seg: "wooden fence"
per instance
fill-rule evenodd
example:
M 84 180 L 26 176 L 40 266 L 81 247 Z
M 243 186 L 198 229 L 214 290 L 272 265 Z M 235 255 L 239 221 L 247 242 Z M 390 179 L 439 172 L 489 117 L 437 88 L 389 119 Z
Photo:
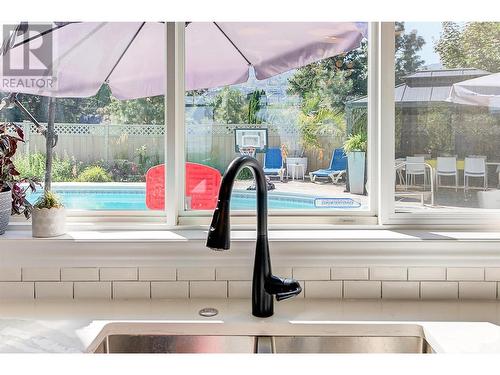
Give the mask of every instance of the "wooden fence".
M 123 160 L 138 161 L 139 148 L 143 148 L 148 156 L 156 160 L 164 160 L 164 127 L 160 125 L 124 125 L 102 124 L 56 124 L 55 129 L 59 139 L 54 151 L 59 157 L 70 158 L 86 163 L 101 161 Z M 187 156 L 187 161 L 197 162 L 212 166 L 222 171 L 236 155 L 235 148 L 234 129 L 240 127 L 245 128 L 257 126 L 242 124 L 212 124 L 204 125 L 196 124 L 187 126 L 185 139 Z M 289 152 L 289 156 L 299 156 L 302 151 L 300 135 L 294 126 L 286 125 L 256 125 L 268 129 L 268 147 L 279 147 L 285 143 Z M 333 149 L 343 144 L 340 139 L 327 135 L 320 135 L 318 138 L 325 152 L 307 151 L 303 154 L 308 158 L 308 171 L 328 167 Z M 45 140 L 29 122 L 20 124 L 24 128 L 26 136 L 26 142 L 19 150 L 26 153 L 45 152 Z M 259 154 L 256 156 L 262 161 L 263 155 Z

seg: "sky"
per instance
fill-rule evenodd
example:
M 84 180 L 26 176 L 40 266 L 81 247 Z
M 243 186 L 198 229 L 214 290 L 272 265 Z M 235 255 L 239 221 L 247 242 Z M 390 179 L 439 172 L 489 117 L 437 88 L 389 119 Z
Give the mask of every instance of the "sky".
M 426 43 L 423 47 L 419 54 L 425 61 L 425 65 L 436 64 L 440 62 L 439 55 L 434 52 L 434 44 L 439 38 L 441 30 L 441 22 L 405 22 L 405 28 L 408 33 L 413 30 L 417 30 L 417 34 L 423 37 Z

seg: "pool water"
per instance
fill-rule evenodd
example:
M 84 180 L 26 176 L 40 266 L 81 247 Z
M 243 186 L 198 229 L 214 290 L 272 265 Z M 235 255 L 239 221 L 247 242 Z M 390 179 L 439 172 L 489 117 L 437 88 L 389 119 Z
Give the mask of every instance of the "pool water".
M 120 211 L 148 210 L 145 203 L 145 190 L 141 188 L 111 189 L 100 188 L 88 189 L 74 189 L 63 188 L 59 189 L 55 188 L 54 191 L 61 199 L 64 205 L 67 209 L 90 210 L 113 210 Z M 269 193 L 268 198 L 268 209 L 322 209 L 323 207 L 315 204 L 315 197 L 303 196 L 298 195 Z M 253 210 L 256 206 L 255 192 L 243 191 L 235 190 L 232 195 L 231 204 L 231 209 L 240 210 Z M 33 204 L 42 193 L 41 190 L 28 195 L 28 201 Z

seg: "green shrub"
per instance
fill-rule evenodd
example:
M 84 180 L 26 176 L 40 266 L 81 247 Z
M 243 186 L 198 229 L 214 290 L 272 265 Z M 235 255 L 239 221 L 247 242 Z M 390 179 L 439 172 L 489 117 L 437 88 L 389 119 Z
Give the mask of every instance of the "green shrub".
M 41 153 L 26 154 L 24 153 L 22 154 L 16 155 L 14 162 L 15 166 L 22 176 L 35 177 L 43 179 L 45 171 L 45 155 Z
M 88 166 L 81 172 L 77 179 L 77 182 L 111 182 L 112 180 L 111 176 L 100 166 Z
M 49 209 L 54 208 L 59 208 L 63 207 L 62 203 L 57 195 L 50 191 L 45 191 L 43 195 L 39 197 L 35 204 L 34 205 L 35 208 L 41 209 L 45 208 Z
M 24 154 L 16 156 L 15 160 L 15 164 L 19 172 L 24 176 L 35 177 L 41 180 L 44 180 L 45 170 L 45 161 L 46 159 L 45 154 L 38 152 L 30 154 Z M 74 181 L 79 172 L 80 168 L 76 161 L 66 157 L 59 157 L 54 154 L 52 165 L 52 182 L 67 182 Z
M 238 180 L 250 180 L 254 178 L 254 177 L 251 170 L 248 168 L 244 167 L 238 174 L 236 178 Z

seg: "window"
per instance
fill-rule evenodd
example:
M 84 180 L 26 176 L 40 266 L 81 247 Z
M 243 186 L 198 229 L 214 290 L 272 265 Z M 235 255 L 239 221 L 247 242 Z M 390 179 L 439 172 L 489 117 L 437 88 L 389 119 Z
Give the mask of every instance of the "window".
M 185 143 L 185 191 L 184 208 L 186 212 L 215 209 L 221 176 L 233 158 L 243 154 L 255 156 L 260 162 L 269 180 L 268 204 L 271 214 L 294 212 L 308 212 L 312 214 L 336 214 L 367 213 L 370 209 L 369 199 L 367 139 L 367 119 L 368 43 L 366 35 L 358 40 L 353 47 L 329 57 L 258 80 L 259 72 L 246 66 L 240 73 L 250 75 L 246 82 L 224 85 L 204 84 L 196 86 L 190 70 L 203 47 L 203 41 L 195 37 L 203 29 L 206 35 L 211 35 L 213 46 L 210 56 L 205 59 L 206 64 L 213 64 L 212 58 L 229 55 L 227 49 L 235 47 L 216 39 L 225 37 L 232 40 L 241 54 L 252 61 L 253 50 L 274 44 L 279 49 L 284 42 L 275 37 L 277 24 L 218 23 L 216 27 L 210 23 L 191 23 L 185 27 L 186 41 Z M 251 170 L 242 169 L 233 189 L 231 209 L 237 211 L 254 210 L 256 202 Z M 334 32 L 352 27 L 347 23 L 329 23 L 307 31 L 322 34 L 327 26 Z M 344 152 L 344 143 L 349 140 L 354 152 Z M 308 24 L 294 23 L 294 28 L 301 28 Z M 333 46 L 336 37 L 332 35 L 329 41 Z M 291 25 L 282 24 L 281 28 L 285 29 Z
M 53 159 L 50 179 L 53 191 L 59 195 L 67 209 L 82 211 L 104 211 L 140 213 L 146 211 L 164 211 L 164 192 L 165 110 L 163 95 L 146 97 L 136 90 L 149 90 L 163 93 L 165 70 L 163 44 L 165 32 L 163 23 L 120 22 L 102 23 L 83 22 L 64 25 L 56 31 L 57 24 L 45 23 L 46 28 L 53 31 L 39 38 L 45 38 L 41 46 L 50 52 L 53 60 L 61 59 L 63 63 L 51 73 L 59 80 L 59 90 L 69 86 L 79 88 L 64 97 L 55 99 L 55 118 L 54 131 L 58 142 L 52 150 Z M 15 156 L 15 163 L 21 175 L 35 177 L 45 183 L 45 168 L 46 152 L 45 139 L 34 124 L 16 107 L 0 111 L 0 119 L 21 124 L 27 140 Z M 40 96 L 27 93 L 17 96 L 22 105 L 45 127 L 48 120 L 48 95 Z M 41 188 L 27 198 L 33 203 L 43 193 Z M 154 46 L 149 47 L 143 43 L 144 35 L 155 40 Z M 135 58 L 143 55 L 149 55 L 147 62 Z M 32 34 L 37 30 L 35 24 L 28 24 Z M 10 56 L 5 54 L 2 59 L 16 59 L 14 53 Z M 75 42 L 64 54 L 68 41 Z M 152 86 L 148 79 L 152 75 L 156 83 Z M 80 32 L 87 36 L 82 42 L 79 38 Z M 87 65 L 78 64 L 78 60 L 87 60 Z M 139 97 L 139 99 L 122 100 L 128 97 Z M 107 84 L 101 85 L 108 73 Z M 24 72 L 15 77 L 22 80 Z M 126 76 L 120 71 L 129 69 Z M 67 85 L 67 80 L 70 75 L 71 85 Z M 59 42 L 63 35 L 65 43 Z M 139 52 L 133 48 L 143 48 Z M 13 87 L 9 92 L 17 92 Z M 132 37 L 135 42 L 129 45 Z
M 396 22 L 395 59 L 395 206 L 396 212 L 470 214 L 500 209 L 500 150 L 499 145 L 500 123 L 500 79 L 497 74 L 500 70 L 499 48 L 500 32 L 500 23 L 486 22 L 455 23 L 451 22 L 434 23 Z
M 146 198 L 146 174 L 150 168 L 161 165 L 164 159 L 164 100 L 162 96 L 134 100 L 120 101 L 114 98 L 109 90 L 103 89 L 97 96 L 87 99 L 56 99 L 56 109 L 55 132 L 58 137 L 57 145 L 53 148 L 52 179 L 52 189 L 59 195 L 68 210 L 144 211 L 150 209 L 163 209 L 159 201 L 164 199 L 162 191 L 149 189 L 149 202 Z M 17 111 L 13 110 L 6 113 L 8 120 L 20 123 L 24 129 L 27 141 L 18 152 L 15 161 L 20 173 L 25 176 L 35 176 L 44 182 L 45 174 L 45 139 L 31 122 L 27 122 Z M 40 122 L 46 122 L 47 98 L 24 95 L 20 99 Z M 161 183 L 161 175 L 152 171 L 148 176 L 156 185 Z M 28 197 L 33 203 L 41 193 L 42 189 Z

